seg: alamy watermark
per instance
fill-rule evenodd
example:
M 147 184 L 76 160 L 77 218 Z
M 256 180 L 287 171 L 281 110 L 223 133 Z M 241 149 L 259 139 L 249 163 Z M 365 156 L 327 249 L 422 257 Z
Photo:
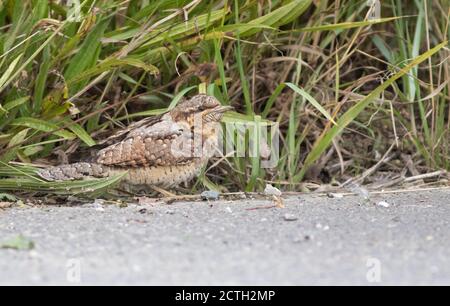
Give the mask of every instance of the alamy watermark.
M 369 6 L 368 16 L 368 20 L 380 19 L 381 17 L 381 5 L 380 0 L 367 0 L 366 3 L 367 6 Z
M 74 284 L 79 284 L 82 282 L 81 269 L 81 259 L 76 258 L 72 258 L 67 261 L 66 266 L 66 278 L 67 282 Z
M 67 3 L 68 8 L 67 17 L 67 21 L 72 22 L 80 22 L 82 21 L 82 17 L 81 4 L 79 0 L 68 0 Z
M 273 168 L 277 166 L 279 159 L 279 143 L 280 133 L 278 123 L 274 122 L 263 121 L 260 117 L 256 116 L 254 121 L 245 121 L 225 122 L 223 126 L 217 122 L 204 122 L 201 113 L 194 116 L 193 130 L 185 130 L 183 135 L 174 138 L 170 148 L 172 155 L 178 158 L 187 158 L 194 157 L 198 158 L 215 156 L 220 157 L 247 157 L 260 159 L 260 168 Z
M 381 262 L 378 258 L 372 257 L 368 257 L 366 263 L 367 270 L 366 275 L 366 280 L 370 283 L 377 283 L 381 282 Z
M 273 168 L 277 166 L 279 158 L 279 142 L 280 134 L 278 122 L 266 122 L 260 121 L 258 117 L 256 120 L 247 122 L 228 122 L 225 124 L 225 128 L 222 132 L 223 137 L 218 138 L 223 141 L 219 143 L 219 147 L 222 151 L 224 156 L 260 158 L 260 168 Z

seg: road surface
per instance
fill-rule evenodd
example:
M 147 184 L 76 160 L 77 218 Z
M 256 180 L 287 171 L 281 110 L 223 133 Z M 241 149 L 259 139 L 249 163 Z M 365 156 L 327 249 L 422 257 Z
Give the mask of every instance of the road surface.
M 0 210 L 0 244 L 21 235 L 33 242 L 35 248 L 22 250 L 0 248 L 0 284 L 59 284 L 64 285 L 83 284 L 214 285 L 303 285 L 354 284 L 358 285 L 399 284 L 450 284 L 450 188 L 437 191 L 423 191 L 372 196 L 369 203 L 357 196 L 338 198 L 315 195 L 291 196 L 284 200 L 285 208 L 273 207 L 271 200 L 253 200 L 202 202 L 180 202 L 172 204 L 137 205 L 132 203 L 127 206 L 90 204 L 71 207 L 43 206 L 28 208 L 9 208 Z

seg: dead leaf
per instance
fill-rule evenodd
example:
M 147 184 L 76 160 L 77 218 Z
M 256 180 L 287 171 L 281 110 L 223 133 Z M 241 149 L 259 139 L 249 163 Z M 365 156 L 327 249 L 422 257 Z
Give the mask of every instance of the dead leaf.
M 274 202 L 278 208 L 285 208 L 285 206 L 282 198 L 278 196 L 274 195 L 273 194 L 273 198 Z
M 7 249 L 26 250 L 30 250 L 34 248 L 34 242 L 31 240 L 21 235 L 16 236 L 16 237 L 6 241 L 2 243 L 0 243 L 0 248 Z
M 4 202 L 0 201 L 0 209 L 8 208 L 12 206 L 13 203 L 9 202 Z

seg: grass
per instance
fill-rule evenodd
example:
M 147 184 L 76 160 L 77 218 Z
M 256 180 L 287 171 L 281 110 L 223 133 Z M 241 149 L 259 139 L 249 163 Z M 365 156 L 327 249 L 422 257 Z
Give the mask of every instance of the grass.
M 450 8 L 447 0 L 381 1 L 381 18 L 372 19 L 366 1 L 313 1 L 309 0 L 269 1 L 227 1 L 171 0 L 137 1 L 86 0 L 71 9 L 61 1 L 7 1 L 0 1 L 0 192 L 19 190 L 72 194 L 82 192 L 91 184 L 89 191 L 102 191 L 117 182 L 118 178 L 80 182 L 48 183 L 35 179 L 33 166 L 49 160 L 55 162 L 58 152 L 70 153 L 93 146 L 99 138 L 121 125 L 172 107 L 184 96 L 200 91 L 215 95 L 222 103 L 234 105 L 238 113 L 230 114 L 224 121 L 239 120 L 243 122 L 268 121 L 278 123 L 280 128 L 280 159 L 274 169 L 261 168 L 261 157 L 229 157 L 202 175 L 192 191 L 205 188 L 221 190 L 262 190 L 268 181 L 285 189 L 300 190 L 304 181 L 333 181 L 356 176 L 374 165 L 394 142 L 397 156 L 384 171 L 403 172 L 402 155 L 410 156 L 419 174 L 438 169 L 450 170 L 450 48 Z

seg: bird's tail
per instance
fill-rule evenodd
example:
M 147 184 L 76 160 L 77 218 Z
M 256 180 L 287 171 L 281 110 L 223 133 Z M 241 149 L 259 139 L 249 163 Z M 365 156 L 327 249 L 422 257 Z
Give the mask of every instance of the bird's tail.
M 108 167 L 98 164 L 94 163 L 82 162 L 77 163 L 69 164 L 51 167 L 44 169 L 38 170 L 37 174 L 42 178 L 48 181 L 59 181 L 76 180 L 89 178 L 96 177 L 104 177 L 108 175 Z

